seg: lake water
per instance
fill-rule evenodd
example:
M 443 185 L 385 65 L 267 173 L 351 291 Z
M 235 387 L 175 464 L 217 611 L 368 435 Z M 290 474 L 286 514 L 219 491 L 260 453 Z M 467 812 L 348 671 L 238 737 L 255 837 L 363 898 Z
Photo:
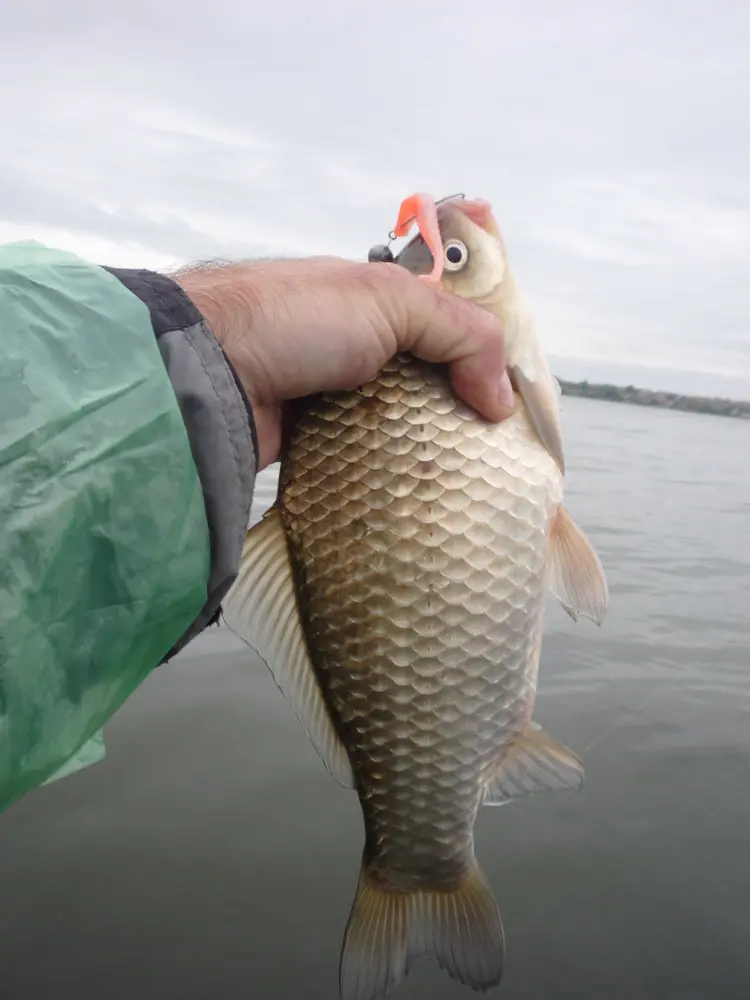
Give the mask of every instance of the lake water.
M 536 796 L 479 816 L 476 851 L 503 910 L 508 952 L 506 976 L 496 996 L 513 1000 L 748 1000 L 750 987 L 750 422 L 565 398 L 569 510 L 595 541 L 608 573 L 612 607 L 601 631 L 586 620 L 574 625 L 559 607 L 550 603 L 536 718 L 555 736 L 584 756 L 588 776 L 583 792 Z M 356 797 L 331 781 L 264 667 L 234 637 L 213 629 L 170 665 L 155 672 L 107 728 L 108 761 L 29 796 L 0 818 L 0 996 L 5 1000 L 207 1000 L 336 1000 L 338 953 L 358 873 L 363 834 Z M 460 1000 L 474 995 L 425 962 L 391 995 L 399 1000 Z M 273 476 L 265 474 L 257 490 L 256 514 L 272 500 Z

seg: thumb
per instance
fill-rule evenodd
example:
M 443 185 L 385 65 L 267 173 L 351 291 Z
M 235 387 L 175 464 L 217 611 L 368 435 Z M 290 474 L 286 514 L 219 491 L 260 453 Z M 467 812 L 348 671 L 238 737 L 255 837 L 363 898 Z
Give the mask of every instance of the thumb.
M 400 351 L 405 350 L 424 360 L 448 365 L 453 388 L 460 397 L 489 420 L 500 421 L 511 415 L 515 402 L 513 390 L 507 373 L 503 334 L 499 321 L 493 314 L 412 275 L 397 265 L 372 264 L 383 272 L 381 308 L 388 317 Z

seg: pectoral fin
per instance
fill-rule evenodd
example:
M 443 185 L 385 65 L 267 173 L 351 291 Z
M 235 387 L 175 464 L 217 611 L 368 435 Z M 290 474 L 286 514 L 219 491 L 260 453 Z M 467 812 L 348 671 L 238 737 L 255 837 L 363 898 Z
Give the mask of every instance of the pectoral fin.
M 605 574 L 598 556 L 591 543 L 573 520 L 565 508 L 561 505 L 553 522 L 550 539 L 549 589 L 575 621 L 580 613 L 600 626 L 606 614 L 608 603 L 608 587 Z
M 583 784 L 584 774 L 583 763 L 572 751 L 551 737 L 538 724 L 531 722 L 526 732 L 500 761 L 486 784 L 484 800 L 485 805 L 502 805 L 511 800 L 540 792 L 558 790 L 580 790 Z
M 522 398 L 532 424 L 543 445 L 555 460 L 563 474 L 565 467 L 558 403 L 558 396 L 553 378 L 546 373 L 540 373 L 541 378 L 533 380 L 526 375 L 519 364 L 509 368 L 512 380 Z
M 286 538 L 278 509 L 274 506 L 247 534 L 238 575 L 223 604 L 222 611 L 227 625 L 265 661 L 276 683 L 291 705 L 314 746 L 332 776 L 345 787 L 353 787 L 354 783 L 348 756 L 336 732 L 311 662 L 299 615 Z

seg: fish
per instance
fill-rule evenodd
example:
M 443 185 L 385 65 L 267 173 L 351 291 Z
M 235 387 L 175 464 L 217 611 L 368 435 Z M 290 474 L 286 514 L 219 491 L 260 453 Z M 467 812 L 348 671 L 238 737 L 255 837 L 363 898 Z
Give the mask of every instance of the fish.
M 533 719 L 547 594 L 552 594 L 575 621 L 582 615 L 601 625 L 608 607 L 607 579 L 595 548 L 563 505 L 564 457 L 557 385 L 509 265 L 507 251 L 489 202 L 458 197 L 438 202 L 425 193 L 403 201 L 394 235 L 407 235 L 416 221 L 418 230 L 392 262 L 371 266 L 400 267 L 496 314 L 503 326 L 508 367 L 517 402 L 511 416 L 498 424 L 486 420 L 453 393 L 446 368 L 400 351 L 368 382 L 353 390 L 317 394 L 298 402 L 283 444 L 276 501 L 247 535 L 237 577 L 223 603 L 223 620 L 264 660 L 332 777 L 358 795 L 364 826 L 363 860 L 339 959 L 340 1000 L 379 1000 L 401 981 L 418 959 L 433 958 L 452 978 L 480 993 L 499 985 L 505 964 L 505 937 L 499 906 L 474 854 L 474 825 L 482 806 L 500 806 L 532 793 L 582 788 L 583 764 L 577 755 L 545 732 Z

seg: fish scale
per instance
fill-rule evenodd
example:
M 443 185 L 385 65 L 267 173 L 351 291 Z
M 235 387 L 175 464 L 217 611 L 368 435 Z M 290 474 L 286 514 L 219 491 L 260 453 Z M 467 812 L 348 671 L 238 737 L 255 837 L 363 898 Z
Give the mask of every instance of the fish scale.
M 373 845 L 371 863 L 386 883 L 393 876 L 401 887 L 419 886 L 427 869 L 432 888 L 452 887 L 472 861 L 472 832 L 486 773 L 510 738 L 526 729 L 538 662 L 534 653 L 544 606 L 544 571 L 551 520 L 561 499 L 561 477 L 553 459 L 539 443 L 522 407 L 500 426 L 485 422 L 454 396 L 443 371 L 401 353 L 376 378 L 353 393 L 323 395 L 297 419 L 280 474 L 279 503 L 300 585 L 300 611 L 313 663 L 348 752 L 363 800 L 367 840 Z M 539 626 L 528 629 L 529 615 Z

